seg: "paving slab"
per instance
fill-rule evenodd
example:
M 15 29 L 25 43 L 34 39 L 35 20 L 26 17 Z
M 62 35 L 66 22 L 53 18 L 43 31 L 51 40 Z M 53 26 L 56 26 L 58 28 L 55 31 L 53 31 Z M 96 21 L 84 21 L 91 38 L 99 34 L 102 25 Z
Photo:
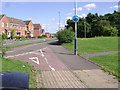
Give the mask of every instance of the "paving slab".
M 86 85 L 90 88 L 118 88 L 118 80 L 117 79 L 113 79 L 116 78 L 112 75 L 107 75 L 109 74 L 101 70 L 97 69 L 94 70 L 79 70 L 73 71 L 84 83 Z
M 66 70 L 62 71 L 43 71 L 41 72 L 42 76 L 42 78 L 44 82 L 45 87 L 50 88 L 86 88 L 86 87 L 81 81 L 80 82 L 78 78 L 73 75 L 70 71 L 64 71 Z

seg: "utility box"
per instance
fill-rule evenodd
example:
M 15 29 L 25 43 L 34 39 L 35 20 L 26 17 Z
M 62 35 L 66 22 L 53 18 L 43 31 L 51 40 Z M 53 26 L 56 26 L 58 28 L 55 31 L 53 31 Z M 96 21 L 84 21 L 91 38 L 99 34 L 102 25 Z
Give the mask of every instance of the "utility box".
M 27 73 L 12 71 L 2 71 L 4 72 L 0 72 L 0 80 L 1 82 L 0 83 L 2 83 L 0 87 L 2 90 L 7 90 L 5 89 L 10 90 L 8 89 L 15 90 L 28 90 L 29 88 L 29 74 Z

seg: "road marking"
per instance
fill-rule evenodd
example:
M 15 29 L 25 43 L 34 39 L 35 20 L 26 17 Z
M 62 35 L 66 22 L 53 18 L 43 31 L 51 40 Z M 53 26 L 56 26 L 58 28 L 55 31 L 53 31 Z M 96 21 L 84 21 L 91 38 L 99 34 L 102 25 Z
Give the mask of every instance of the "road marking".
M 50 68 L 54 71 L 55 71 L 55 69 L 49 65 Z
M 47 47 L 46 47 L 42 49 L 47 49 Z
M 38 58 L 39 57 L 31 57 L 33 58 L 28 58 L 37 64 L 39 65 L 40 64 Z

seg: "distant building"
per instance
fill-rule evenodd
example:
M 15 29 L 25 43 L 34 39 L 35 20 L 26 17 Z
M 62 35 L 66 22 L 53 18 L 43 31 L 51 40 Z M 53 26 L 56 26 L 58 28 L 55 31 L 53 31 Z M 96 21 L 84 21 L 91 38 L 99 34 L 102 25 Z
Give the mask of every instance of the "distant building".
M 42 36 L 42 32 L 41 25 L 39 24 L 33 24 L 34 26 L 33 36 L 37 38 L 38 36 Z

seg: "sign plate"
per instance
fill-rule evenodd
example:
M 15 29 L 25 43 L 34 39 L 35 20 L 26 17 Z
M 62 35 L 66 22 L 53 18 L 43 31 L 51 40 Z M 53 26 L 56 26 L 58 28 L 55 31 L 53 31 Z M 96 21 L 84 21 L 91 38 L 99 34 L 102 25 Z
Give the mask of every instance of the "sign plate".
M 75 22 L 78 22 L 79 21 L 79 17 L 77 16 L 73 16 L 72 20 Z

